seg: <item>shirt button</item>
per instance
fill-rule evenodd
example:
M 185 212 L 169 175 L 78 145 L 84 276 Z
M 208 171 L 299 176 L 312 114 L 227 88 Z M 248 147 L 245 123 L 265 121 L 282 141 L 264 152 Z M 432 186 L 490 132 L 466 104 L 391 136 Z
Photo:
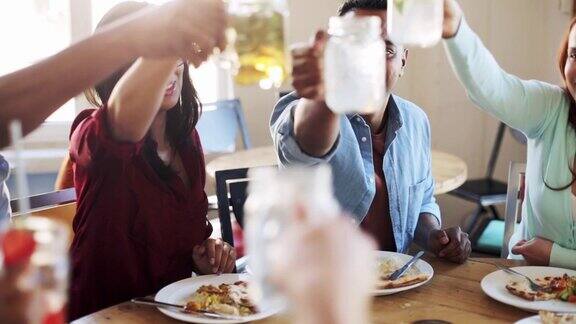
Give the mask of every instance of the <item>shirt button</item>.
M 366 142 L 367 140 L 367 138 L 366 137 L 362 137 L 361 140 L 362 142 Z
M 363 121 L 362 120 L 362 118 L 360 117 L 356 117 L 356 120 L 359 122 Z

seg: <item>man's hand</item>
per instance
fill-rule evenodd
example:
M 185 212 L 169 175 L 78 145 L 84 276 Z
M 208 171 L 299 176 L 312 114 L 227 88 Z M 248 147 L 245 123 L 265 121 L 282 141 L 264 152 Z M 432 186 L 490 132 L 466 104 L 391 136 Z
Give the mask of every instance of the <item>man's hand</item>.
M 315 101 L 324 102 L 325 98 L 325 93 L 323 75 L 323 62 L 324 50 L 328 37 L 324 31 L 320 31 L 316 33 L 313 43 L 310 45 L 298 46 L 292 49 L 293 68 L 292 73 L 293 80 L 292 85 L 300 97 Z
M 429 234 L 427 247 L 429 251 L 435 254 L 439 257 L 456 263 L 464 263 L 470 255 L 471 251 L 471 244 L 468 237 L 468 234 L 464 232 L 458 227 L 454 227 L 442 230 L 434 230 Z
M 515 245 L 512 249 L 512 253 L 516 255 L 522 255 L 527 262 L 531 265 L 540 266 L 548 266 L 550 262 L 550 257 L 552 250 L 554 242 L 540 237 L 537 237 L 528 241 L 522 240 Z
M 443 30 L 442 37 L 446 39 L 454 37 L 457 33 L 459 29 L 463 16 L 463 12 L 460 6 L 456 0 L 444 0 L 444 15 Z
M 216 46 L 222 50 L 225 46 L 225 33 L 227 16 L 224 4 L 221 0 L 177 0 L 155 8 L 148 9 L 130 19 L 126 24 L 125 29 L 127 33 L 125 39 L 132 42 L 136 55 L 151 58 L 178 57 L 186 59 L 197 67 L 210 56 Z
M 236 258 L 235 249 L 225 242 L 219 239 L 208 239 L 201 245 L 194 247 L 193 254 L 193 260 L 198 270 L 203 274 L 215 274 L 230 273 L 234 270 Z

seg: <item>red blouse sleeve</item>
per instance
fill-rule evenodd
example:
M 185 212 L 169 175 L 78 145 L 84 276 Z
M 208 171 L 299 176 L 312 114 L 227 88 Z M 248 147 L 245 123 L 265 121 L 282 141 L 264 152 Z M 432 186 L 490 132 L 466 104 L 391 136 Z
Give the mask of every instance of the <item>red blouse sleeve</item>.
M 77 164 L 83 166 L 87 166 L 95 162 L 104 160 L 113 159 L 125 161 L 132 159 L 135 155 L 139 154 L 145 139 L 135 143 L 131 142 L 122 142 L 117 140 L 112 137 L 107 121 L 107 108 L 103 107 L 96 110 L 88 117 L 80 115 L 78 118 L 84 118 L 84 120 L 74 122 L 75 129 L 72 129 L 70 152 L 71 159 Z

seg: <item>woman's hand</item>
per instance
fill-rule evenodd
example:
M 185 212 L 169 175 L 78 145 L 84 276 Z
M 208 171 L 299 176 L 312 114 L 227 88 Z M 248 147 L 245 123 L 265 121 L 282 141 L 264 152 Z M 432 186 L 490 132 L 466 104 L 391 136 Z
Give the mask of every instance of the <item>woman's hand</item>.
M 209 238 L 201 245 L 194 247 L 193 254 L 193 260 L 198 271 L 202 274 L 215 274 L 230 273 L 235 269 L 236 253 L 233 247 L 220 239 L 213 239 Z
M 463 12 L 460 6 L 456 0 L 444 0 L 444 13 L 443 32 L 442 37 L 446 39 L 454 37 L 457 33 L 459 29 L 463 16 Z
M 222 0 L 177 0 L 158 7 L 150 9 L 136 16 L 127 23 L 125 29 L 127 33 L 125 39 L 131 42 L 138 56 L 153 58 L 179 57 L 187 59 L 196 67 L 206 60 L 216 46 L 223 50 L 225 46 L 225 31 L 227 24 L 226 8 Z
M 515 245 L 512 249 L 512 253 L 516 255 L 522 255 L 527 262 L 531 265 L 542 266 L 548 266 L 550 262 L 550 257 L 554 242 L 540 237 L 537 237 L 528 241 L 522 240 Z

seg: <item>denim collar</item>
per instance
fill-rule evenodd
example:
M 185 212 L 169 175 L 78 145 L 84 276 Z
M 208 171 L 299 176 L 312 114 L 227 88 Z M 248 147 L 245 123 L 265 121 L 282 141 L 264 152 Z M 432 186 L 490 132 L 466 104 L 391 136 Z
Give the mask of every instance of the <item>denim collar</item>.
M 394 97 L 394 95 L 390 95 L 386 108 L 388 115 L 386 122 L 387 123 L 386 142 L 385 144 L 386 150 L 395 138 L 397 132 L 403 125 L 402 115 Z M 363 119 L 359 113 L 353 113 L 346 116 L 351 120 L 357 117 L 361 117 L 363 121 Z

